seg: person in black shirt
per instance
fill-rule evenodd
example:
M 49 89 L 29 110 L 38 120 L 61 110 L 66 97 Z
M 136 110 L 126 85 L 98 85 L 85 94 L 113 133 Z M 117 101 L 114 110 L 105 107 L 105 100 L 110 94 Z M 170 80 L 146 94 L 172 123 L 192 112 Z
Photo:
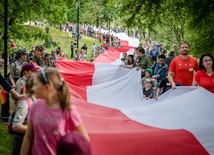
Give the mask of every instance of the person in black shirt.
M 170 51 L 168 55 L 165 60 L 165 63 L 169 66 L 171 62 L 174 58 L 175 56 L 173 55 L 175 55 L 174 51 Z
M 24 95 L 21 95 L 15 91 L 15 90 L 9 82 L 0 74 L 0 85 L 3 87 L 4 91 L 5 89 L 7 93 L 8 92 L 14 95 L 18 98 L 19 98 L 19 99 L 24 97 Z M 3 60 L 0 60 L 0 71 L 3 66 Z
M 166 77 L 162 79 L 159 86 L 158 86 L 155 99 L 157 100 L 160 95 L 164 93 L 170 89 L 171 89 L 171 85 L 167 77 Z
M 3 88 L 5 90 L 10 93 L 14 95 L 19 99 L 23 98 L 25 96 L 23 94 L 21 95 L 15 91 L 15 90 L 5 78 L 4 80 L 4 78 L 0 73 L 0 84 Z
M 70 46 L 71 54 L 70 58 L 73 58 L 74 52 L 74 44 L 72 40 Z

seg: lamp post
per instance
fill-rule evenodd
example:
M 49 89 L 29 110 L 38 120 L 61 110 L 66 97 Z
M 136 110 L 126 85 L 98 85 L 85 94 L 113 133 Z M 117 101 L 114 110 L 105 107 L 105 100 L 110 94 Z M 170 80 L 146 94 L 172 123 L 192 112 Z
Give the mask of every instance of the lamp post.
M 101 21 L 103 17 L 103 16 L 100 12 L 99 19 L 99 42 L 101 42 Z
M 7 60 L 8 56 L 7 52 L 7 48 L 8 32 L 8 21 L 7 23 L 8 17 L 8 0 L 4 0 L 4 36 L 3 34 L 4 38 L 3 36 L 4 40 L 4 76 L 6 79 L 7 73 Z M 5 121 L 7 121 L 7 117 L 9 116 L 9 107 L 10 109 L 9 100 L 9 92 L 7 92 L 6 95 L 6 102 L 2 105 L 1 114 L 1 119 Z
M 80 0 L 76 0 L 76 12 L 77 26 L 77 31 L 76 29 L 77 33 L 77 49 L 79 49 L 79 10 L 80 4 Z
M 110 33 L 111 25 L 110 27 L 111 21 L 111 13 L 107 14 L 109 15 L 109 46 L 111 46 L 111 37 Z
M 101 28 L 100 23 L 101 25 L 101 19 L 99 19 L 99 42 L 101 42 Z

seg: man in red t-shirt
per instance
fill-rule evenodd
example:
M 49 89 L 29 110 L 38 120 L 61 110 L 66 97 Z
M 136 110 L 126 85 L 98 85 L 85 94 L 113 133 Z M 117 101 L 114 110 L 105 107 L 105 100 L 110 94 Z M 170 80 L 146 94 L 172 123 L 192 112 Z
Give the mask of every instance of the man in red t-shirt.
M 196 59 L 195 58 L 188 55 L 189 51 L 189 44 L 185 41 L 184 41 L 180 43 L 179 47 L 180 55 L 174 58 L 171 62 L 169 67 L 168 76 L 169 82 L 171 83 L 172 87 L 173 88 L 175 88 L 177 86 L 190 86 L 192 85 L 194 72 L 198 70 L 198 63 Z

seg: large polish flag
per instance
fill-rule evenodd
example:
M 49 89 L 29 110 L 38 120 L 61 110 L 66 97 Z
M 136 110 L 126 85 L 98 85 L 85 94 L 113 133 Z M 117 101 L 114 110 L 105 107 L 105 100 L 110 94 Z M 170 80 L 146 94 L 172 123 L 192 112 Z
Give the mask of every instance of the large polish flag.
M 92 151 L 93 155 L 154 155 L 158 154 L 167 155 L 195 155 L 214 154 L 214 95 L 200 87 L 179 87 L 173 90 L 170 90 L 161 96 L 159 100 L 145 100 L 142 96 L 142 91 L 140 81 L 140 72 L 134 69 L 129 70 L 119 65 L 104 63 L 74 62 L 67 60 L 57 61 L 57 67 L 63 76 L 70 88 L 73 103 L 76 105 L 90 136 Z
M 121 46 L 128 46 L 137 47 L 138 46 L 140 42 L 138 38 L 129 37 L 126 33 L 120 32 L 122 33 L 117 33 L 113 35 L 119 38 L 121 43 L 120 42 Z
M 126 47 L 117 48 L 111 47 L 103 53 L 101 54 L 97 57 L 96 58 L 93 62 L 96 63 L 104 63 L 119 64 L 123 64 L 123 62 L 121 60 L 122 56 L 123 58 L 123 53 L 127 53 L 127 55 L 132 54 L 134 54 L 134 47 L 128 46 L 124 46 Z

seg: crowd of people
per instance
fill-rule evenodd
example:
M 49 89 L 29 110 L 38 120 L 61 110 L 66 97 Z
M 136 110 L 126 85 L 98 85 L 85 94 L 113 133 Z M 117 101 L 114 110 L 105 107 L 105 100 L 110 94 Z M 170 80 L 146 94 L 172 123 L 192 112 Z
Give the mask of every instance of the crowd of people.
M 197 59 L 189 55 L 190 47 L 189 42 L 184 41 L 179 44 L 179 55 L 177 56 L 174 55 L 174 51 L 169 52 L 168 57 L 161 48 L 157 48 L 158 46 L 154 47 L 154 43 L 152 48 L 148 49 L 145 44 L 140 46 L 136 48 L 134 54 L 127 55 L 126 53 L 123 54 L 123 58 L 120 60 L 124 62 L 124 67 L 129 68 L 133 68 L 135 67 L 142 72 L 142 76 L 141 85 L 142 83 L 143 96 L 147 99 L 151 99 L 153 98 L 158 99 L 160 95 L 164 93 L 168 90 L 172 88 L 176 88 L 178 86 L 199 86 L 203 87 L 212 93 L 214 93 L 214 65 L 213 56 L 209 54 L 204 54 L 200 56 L 199 65 Z
M 72 103 L 66 83 L 55 67 L 55 61 L 67 58 L 67 55 L 63 53 L 60 47 L 54 50 L 50 54 L 46 52 L 44 46 L 38 45 L 28 53 L 25 49 L 20 49 L 16 52 L 16 56 L 10 60 L 10 76 L 11 84 L 0 75 L 0 83 L 6 91 L 13 95 L 14 102 L 14 106 L 12 122 L 13 136 L 13 155 L 26 155 L 30 153 L 35 154 L 56 154 L 60 155 L 64 151 L 70 152 L 75 150 L 81 152 L 85 151 L 84 155 L 89 155 L 91 154 L 88 134 L 80 117 L 75 107 Z M 190 47 L 188 42 L 184 41 L 179 44 L 179 55 L 175 57 L 175 51 L 170 51 L 167 56 L 160 44 L 153 44 L 145 43 L 136 48 L 133 54 L 124 53 L 121 60 L 126 68 L 136 68 L 141 71 L 141 80 L 143 96 L 146 99 L 157 99 L 164 93 L 170 89 L 180 86 L 199 86 L 203 87 L 214 94 L 214 60 L 212 55 L 208 54 L 202 54 L 198 63 L 197 59 L 189 55 Z M 89 48 L 84 44 L 79 51 L 75 51 L 75 61 L 86 61 L 86 56 Z M 95 43 L 91 46 L 92 56 L 91 62 L 99 54 L 105 52 L 105 49 L 98 48 Z M 74 149 L 66 148 L 67 144 L 80 149 Z M 0 61 L 1 67 L 4 61 Z M 84 147 L 81 146 L 84 142 Z M 81 143 L 77 139 L 81 141 Z
M 74 53 L 74 59 L 72 60 L 77 61 L 91 61 L 91 62 L 95 60 L 95 58 L 106 51 L 106 47 L 105 49 L 101 44 L 101 46 L 97 46 L 94 42 L 92 46 L 90 50 L 87 45 L 85 43 L 80 49 L 76 49 Z M 89 50 L 91 51 L 91 55 L 90 60 L 87 60 L 87 55 L 89 51 Z
M 44 46 L 38 45 L 28 53 L 25 49 L 17 49 L 14 61 L 11 62 L 10 67 L 10 83 L 0 75 L 0 83 L 5 90 L 11 93 L 14 101 L 13 107 L 11 110 L 11 116 L 9 117 L 8 124 L 11 122 L 11 132 L 13 135 L 12 151 L 14 155 L 41 154 L 62 154 L 62 150 L 67 151 L 67 154 L 80 154 L 89 155 L 91 154 L 88 134 L 78 113 L 70 98 L 70 94 L 66 83 L 63 79 L 58 71 L 55 67 L 55 60 L 66 58 L 61 55 L 62 51 L 59 47 L 50 54 L 46 52 Z M 66 143 L 72 146 L 73 145 L 74 150 L 62 145 L 66 145 Z M 66 136 L 75 139 L 72 141 L 66 140 Z M 3 59 L 0 62 L 1 68 L 3 65 Z M 82 145 L 84 142 L 84 148 Z
M 206 62 L 203 65 L 203 59 L 210 57 L 211 65 L 212 67 L 213 63 L 213 56 L 208 54 L 202 55 L 199 61 L 199 65 L 197 59 L 189 55 L 190 47 L 189 43 L 184 41 L 180 43 L 179 48 L 179 54 L 177 57 L 174 50 L 167 52 L 161 44 L 150 41 L 152 40 L 148 40 L 141 44 L 136 48 L 134 53 L 132 54 L 123 53 L 121 60 L 126 68 L 132 68 L 136 67 L 142 71 L 142 84 L 143 94 L 146 99 L 151 98 L 158 99 L 159 96 L 164 93 L 171 88 L 175 88 L 178 86 L 194 86 L 198 85 L 203 87 L 210 91 L 210 92 L 214 93 L 213 74 L 213 66 L 210 70 L 200 66 L 207 66 Z M 99 49 L 94 42 L 91 50 L 92 54 L 90 61 L 93 61 L 98 55 L 104 53 L 111 45 L 110 40 L 114 40 L 112 36 L 107 34 L 103 36 L 102 40 L 104 44 Z M 84 44 L 80 52 L 77 49 L 75 56 L 75 60 L 80 61 L 86 61 L 87 48 L 83 48 L 87 45 Z M 199 76 L 201 79 L 201 75 L 203 80 L 199 84 Z M 148 91 L 151 92 L 148 96 Z M 210 81 L 205 83 L 204 81 Z

